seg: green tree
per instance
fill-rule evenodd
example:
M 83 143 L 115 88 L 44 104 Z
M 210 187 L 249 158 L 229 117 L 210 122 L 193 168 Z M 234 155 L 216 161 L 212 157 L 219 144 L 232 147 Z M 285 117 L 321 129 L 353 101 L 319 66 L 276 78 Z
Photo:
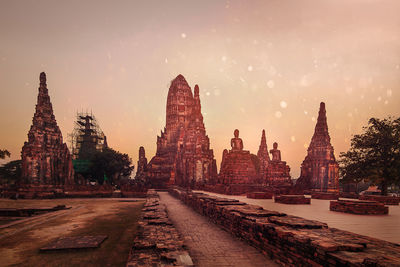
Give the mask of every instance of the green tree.
M 343 178 L 342 182 L 354 182 L 358 183 L 362 180 L 370 181 L 372 184 L 379 185 L 382 191 L 382 195 L 386 195 L 388 186 L 400 184 L 400 118 L 394 119 L 390 117 L 382 120 L 375 118 L 370 119 L 367 127 L 363 127 L 364 132 L 358 135 L 354 135 L 351 141 L 351 146 L 348 152 L 340 154 L 340 171 Z
M 0 148 L 0 159 L 4 159 L 6 156 L 9 157 L 10 157 L 11 154 L 10 153 L 8 150 L 1 150 Z
M 21 175 L 21 169 L 22 161 L 20 160 L 15 160 L 7 163 L 0 167 L 0 179 L 7 184 L 14 183 L 20 179 Z
M 107 148 L 102 151 L 98 151 L 93 154 L 91 158 L 90 163 L 89 171 L 92 177 L 97 180 L 102 185 L 105 181 L 110 184 L 118 184 L 119 177 L 124 176 L 129 176 L 134 168 L 131 164 L 131 160 L 127 154 L 123 154 L 110 148 Z

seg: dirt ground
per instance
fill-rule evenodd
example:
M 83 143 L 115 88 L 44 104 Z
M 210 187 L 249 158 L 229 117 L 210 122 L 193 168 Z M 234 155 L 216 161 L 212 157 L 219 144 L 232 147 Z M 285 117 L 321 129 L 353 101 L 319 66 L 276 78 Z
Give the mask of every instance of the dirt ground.
M 16 200 L 0 199 L 0 208 L 26 208 L 53 207 L 57 205 L 65 205 L 71 209 L 48 213 L 16 221 L 0 224 L 0 266 L 125 266 L 132 241 L 137 229 L 137 223 L 144 200 L 124 199 L 105 199 L 66 199 L 44 200 Z M 46 245 L 51 241 L 60 237 L 82 235 L 107 235 L 108 237 L 99 248 L 93 249 L 47 252 L 39 252 L 40 248 Z

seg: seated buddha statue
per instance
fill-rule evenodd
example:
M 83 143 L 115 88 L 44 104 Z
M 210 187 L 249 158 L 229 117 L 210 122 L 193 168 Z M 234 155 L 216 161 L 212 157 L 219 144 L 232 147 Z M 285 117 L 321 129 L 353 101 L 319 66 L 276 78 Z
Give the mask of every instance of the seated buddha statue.
M 275 141 L 273 144 L 273 149 L 270 150 L 270 152 L 272 155 L 272 161 L 281 161 L 281 154 L 280 150 L 276 149 L 278 148 L 278 145 Z
M 237 129 L 235 129 L 234 134 L 234 138 L 231 139 L 231 143 L 232 151 L 239 151 L 243 150 L 243 142 L 241 138 L 239 138 L 239 130 Z

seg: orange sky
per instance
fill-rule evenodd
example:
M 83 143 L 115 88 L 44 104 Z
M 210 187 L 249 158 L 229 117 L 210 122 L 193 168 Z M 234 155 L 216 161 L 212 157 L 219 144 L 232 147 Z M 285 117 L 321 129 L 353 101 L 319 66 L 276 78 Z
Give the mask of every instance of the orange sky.
M 48 87 L 56 118 L 66 141 L 68 133 L 72 132 L 76 111 L 92 110 L 107 138 L 110 146 L 131 156 L 136 166 L 139 145 L 144 145 L 148 161 L 155 154 L 156 137 L 165 124 L 165 108 L 169 82 L 181 72 L 191 86 L 199 85 L 205 124 L 218 164 L 224 148 L 229 148 L 234 129 L 238 127 L 245 149 L 257 154 L 262 129 L 266 129 L 268 146 L 277 141 L 282 152 L 282 158 L 290 164 L 292 177 L 297 178 L 313 132 L 320 102 L 326 102 L 329 129 L 336 156 L 348 149 L 352 133 L 359 133 L 370 117 L 400 116 L 400 15 L 400 0 L 312 0 L 216 1 L 9 1 L 0 2 L 0 148 L 9 148 L 13 159 L 19 158 L 22 145 L 26 141 L 36 102 L 39 72 L 47 72 Z

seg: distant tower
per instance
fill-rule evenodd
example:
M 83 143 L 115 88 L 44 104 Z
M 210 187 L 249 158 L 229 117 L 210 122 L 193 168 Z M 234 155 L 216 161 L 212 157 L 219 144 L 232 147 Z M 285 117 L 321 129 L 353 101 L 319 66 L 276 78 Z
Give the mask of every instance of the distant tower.
M 95 116 L 91 113 L 87 113 L 81 112 L 82 113 L 77 113 L 76 117 L 75 126 L 73 131 L 70 135 L 71 139 L 71 148 L 74 160 L 78 159 L 81 160 L 89 160 L 96 151 L 100 151 L 108 147 L 107 139 L 98 124 Z
M 260 161 L 260 175 L 263 180 L 266 177 L 267 173 L 267 171 L 270 160 L 268 149 L 267 145 L 266 140 L 265 130 L 263 130 L 260 144 L 257 156 Z
M 330 137 L 328 131 L 325 103 L 321 102 L 318 118 L 314 133 L 307 151 L 307 155 L 304 160 L 301 166 L 301 174 L 295 186 L 300 189 L 308 189 L 326 192 L 338 192 L 339 188 L 339 173 L 338 171 L 339 167 L 334 155 L 334 149 L 330 142 Z
M 145 150 L 143 146 L 142 145 L 139 149 L 139 158 L 137 164 L 137 168 L 136 177 L 134 178 L 139 179 L 140 179 L 144 178 L 145 174 L 145 173 L 147 170 L 147 159 L 145 155 Z
M 67 147 L 63 140 L 62 134 L 57 124 L 53 111 L 48 92 L 46 81 L 46 75 L 43 71 L 40 75 L 40 84 L 36 108 L 31 127 L 28 133 L 28 142 L 25 142 L 21 152 L 22 160 L 22 178 L 27 182 L 33 184 L 38 184 L 61 185 L 72 183 L 73 171 L 71 156 Z

